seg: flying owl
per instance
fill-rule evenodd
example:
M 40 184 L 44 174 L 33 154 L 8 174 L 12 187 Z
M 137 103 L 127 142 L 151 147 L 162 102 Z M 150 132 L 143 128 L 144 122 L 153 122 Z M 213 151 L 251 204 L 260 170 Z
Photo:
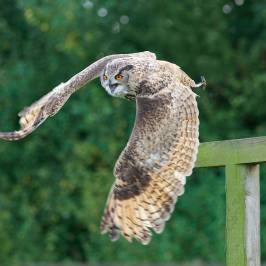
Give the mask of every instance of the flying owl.
M 161 233 L 174 208 L 177 198 L 183 194 L 187 176 L 191 175 L 195 162 L 199 144 L 199 122 L 196 95 L 192 90 L 193 88 L 207 85 L 204 78 L 197 84 L 184 72 L 177 65 L 164 61 L 157 60 L 155 54 L 147 52 L 111 55 L 99 60 L 89 66 L 66 82 L 62 83 L 40 99 L 19 113 L 21 130 L 10 132 L 0 132 L 0 138 L 7 140 L 17 140 L 23 138 L 32 132 L 48 118 L 56 114 L 74 92 L 91 80 L 100 76 L 102 86 L 112 96 L 136 101 L 136 114 L 135 123 L 129 141 L 119 157 L 114 168 L 114 174 L 116 178 L 109 194 L 101 224 L 101 232 L 109 235 L 112 240 L 117 240 L 121 234 L 129 241 L 135 239 L 146 245 L 151 241 L 152 230 L 156 233 Z

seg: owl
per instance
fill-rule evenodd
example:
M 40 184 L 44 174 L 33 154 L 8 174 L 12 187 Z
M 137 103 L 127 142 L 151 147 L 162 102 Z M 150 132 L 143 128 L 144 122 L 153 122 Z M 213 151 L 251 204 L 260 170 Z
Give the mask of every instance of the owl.
M 66 82 L 61 84 L 39 100 L 19 113 L 21 130 L 10 132 L 0 132 L 0 138 L 7 140 L 17 140 L 23 138 L 32 132 L 48 118 L 56 114 L 74 92 L 96 77 L 100 77 L 102 87 L 112 96 L 136 101 L 136 114 L 135 123 L 129 141 L 117 160 L 114 170 L 115 180 L 109 194 L 100 227 L 101 233 L 107 233 L 114 242 L 121 235 L 129 241 L 135 239 L 143 244 L 149 244 L 153 232 L 158 233 L 162 232 L 174 209 L 177 198 L 183 194 L 187 176 L 191 175 L 196 159 L 199 143 L 199 122 L 196 95 L 191 89 L 206 85 L 204 77 L 198 85 L 184 72 L 177 65 L 164 61 L 157 60 L 155 54 L 148 52 L 138 53 L 110 55 L 99 60 L 89 66 Z

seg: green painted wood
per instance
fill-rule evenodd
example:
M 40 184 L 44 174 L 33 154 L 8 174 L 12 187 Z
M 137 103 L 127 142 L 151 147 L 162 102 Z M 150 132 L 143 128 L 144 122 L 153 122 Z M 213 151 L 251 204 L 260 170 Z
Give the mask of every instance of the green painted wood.
M 225 169 L 226 177 L 226 266 L 247 266 L 246 251 L 246 238 L 245 231 L 246 233 L 245 222 L 245 189 L 246 169 L 246 165 L 226 165 Z
M 228 164 L 238 164 L 251 163 L 266 162 L 266 137 L 258 137 L 256 138 L 251 138 L 221 141 L 207 142 L 200 144 L 199 151 L 196 164 L 196 167 L 211 167 L 224 166 Z
M 256 138 L 240 139 L 224 141 L 207 142 L 200 144 L 196 167 L 214 167 L 225 166 L 226 180 L 226 266 L 260 266 L 260 251 L 259 208 L 259 167 L 258 163 L 266 162 L 266 137 L 258 137 Z

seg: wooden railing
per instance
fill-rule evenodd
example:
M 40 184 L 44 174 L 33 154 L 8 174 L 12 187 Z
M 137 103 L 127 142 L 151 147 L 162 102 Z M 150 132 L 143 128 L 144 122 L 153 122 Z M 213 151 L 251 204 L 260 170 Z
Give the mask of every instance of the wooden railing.
M 226 266 L 260 266 L 260 209 L 259 166 L 260 163 L 266 162 L 266 137 L 244 139 L 201 143 L 200 147 L 196 167 L 225 167 L 226 189 Z

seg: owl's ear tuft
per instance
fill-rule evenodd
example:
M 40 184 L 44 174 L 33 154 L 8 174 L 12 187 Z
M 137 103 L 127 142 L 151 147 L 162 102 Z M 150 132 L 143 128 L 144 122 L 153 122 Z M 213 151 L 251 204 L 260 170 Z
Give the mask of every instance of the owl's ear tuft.
M 134 68 L 134 66 L 129 64 L 130 65 L 126 65 L 126 66 L 121 68 L 119 72 L 120 73 L 122 73 L 124 71 L 128 71 Z

